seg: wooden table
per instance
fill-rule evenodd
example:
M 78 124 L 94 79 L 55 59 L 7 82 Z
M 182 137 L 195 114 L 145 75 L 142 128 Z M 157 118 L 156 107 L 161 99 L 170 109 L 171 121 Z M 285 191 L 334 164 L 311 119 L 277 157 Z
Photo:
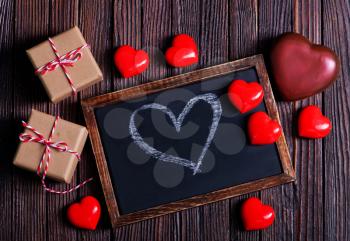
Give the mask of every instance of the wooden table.
M 155 240 L 196 240 L 200 241 L 251 240 L 329 240 L 350 240 L 350 133 L 350 84 L 349 80 L 350 34 L 350 3 L 346 0 L 237 0 L 233 1 L 221 0 L 134 0 L 130 1 L 118 0 L 49 0 L 0 0 L 0 191 L 0 241 L 21 240 L 124 240 L 128 241 Z M 21 131 L 20 120 L 26 119 L 32 108 L 54 114 L 60 114 L 63 118 L 79 123 L 84 123 L 79 101 L 82 99 L 189 71 L 195 68 L 201 68 L 260 53 L 267 54 L 272 39 L 285 31 L 300 32 L 315 42 L 327 45 L 339 54 L 343 66 L 340 76 L 335 84 L 324 92 L 308 99 L 291 103 L 279 102 L 278 104 L 290 150 L 295 162 L 297 183 L 286 185 L 147 221 L 113 230 L 109 229 L 108 214 L 104 206 L 102 220 L 95 232 L 77 230 L 69 225 L 65 219 L 65 206 L 90 193 L 104 202 L 98 178 L 94 183 L 72 194 L 61 196 L 44 193 L 38 177 L 33 174 L 14 167 L 11 163 L 18 142 L 17 137 Z M 56 105 L 50 103 L 25 54 L 26 49 L 53 35 L 73 26 L 77 24 L 92 47 L 92 51 L 103 71 L 105 80 L 92 88 L 83 91 L 75 98 L 68 99 Z M 331 134 L 323 140 L 302 140 L 295 137 L 295 119 L 300 108 L 309 104 L 317 104 L 331 120 L 334 128 Z M 151 60 L 156 60 L 145 74 L 129 79 L 122 79 L 113 67 L 112 59 L 114 48 L 125 43 L 151 52 Z M 169 44 L 172 35 L 185 32 L 196 38 L 200 51 L 200 62 L 198 66 L 182 69 L 166 68 L 162 54 Z M 277 217 L 273 226 L 266 230 L 255 232 L 244 232 L 239 222 L 239 202 L 250 196 L 257 196 L 274 207 Z M 90 144 L 87 144 L 76 173 L 74 183 L 91 176 L 98 176 Z

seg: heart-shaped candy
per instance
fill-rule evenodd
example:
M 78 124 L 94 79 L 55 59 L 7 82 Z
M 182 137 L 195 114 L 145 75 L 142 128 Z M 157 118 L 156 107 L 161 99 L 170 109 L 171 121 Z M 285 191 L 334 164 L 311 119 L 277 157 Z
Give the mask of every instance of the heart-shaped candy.
M 263 229 L 269 227 L 273 223 L 275 218 L 275 214 L 273 209 L 271 206 L 265 205 L 257 198 L 253 197 L 248 199 L 242 204 L 241 211 L 241 216 L 245 230 L 256 230 Z
M 172 66 L 177 67 L 183 67 L 191 65 L 198 62 L 198 49 L 196 44 L 193 38 L 186 34 L 180 34 L 175 37 L 172 42 L 172 46 L 166 51 L 165 56 L 167 63 Z
M 309 40 L 299 34 L 293 33 L 288 33 L 281 36 L 276 42 L 271 51 L 271 62 L 272 72 L 278 89 L 284 100 L 295 100 L 302 99 L 320 92 L 326 88 L 336 79 L 340 69 L 340 61 L 334 52 L 325 46 L 312 44 Z
M 309 138 L 322 138 L 328 135 L 332 129 L 332 125 L 330 121 L 327 117 L 323 116 L 321 111 L 320 110 L 317 106 L 310 105 L 302 109 L 299 116 L 298 122 L 298 126 L 299 136 Z
M 126 78 L 134 76 L 139 74 L 146 70 L 149 64 L 149 57 L 147 53 L 145 51 L 141 50 L 136 50 L 130 46 L 126 45 L 119 47 L 116 51 L 114 55 L 114 62 L 117 69 L 118 69 L 122 76 Z
M 251 144 L 258 145 L 271 144 L 275 142 L 280 136 L 282 132 L 281 133 L 281 128 L 280 124 L 276 121 L 275 120 L 271 120 L 269 116 L 264 112 L 259 111 L 253 114 L 249 117 L 248 124 L 248 132 L 250 139 Z
M 234 106 L 242 113 L 245 113 L 253 109 L 260 104 L 263 99 L 264 94 L 262 86 L 258 83 L 257 82 L 247 83 L 246 81 L 242 80 L 234 80 L 230 85 L 228 89 L 228 95 L 229 99 Z
M 97 199 L 91 196 L 87 196 L 82 199 L 81 199 L 80 203 L 74 203 L 68 207 L 67 212 L 67 217 L 71 224 L 77 227 L 85 229 L 94 230 L 95 230 L 96 227 L 100 217 L 101 209 L 99 202 Z

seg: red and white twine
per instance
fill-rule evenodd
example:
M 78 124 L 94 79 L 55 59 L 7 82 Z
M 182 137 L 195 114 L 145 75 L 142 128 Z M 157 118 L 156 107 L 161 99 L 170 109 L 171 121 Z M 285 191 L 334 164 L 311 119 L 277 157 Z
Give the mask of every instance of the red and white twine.
M 43 75 L 49 72 L 54 70 L 60 66 L 62 69 L 72 89 L 74 95 L 76 95 L 77 91 L 74 85 L 73 81 L 66 68 L 66 67 L 70 67 L 74 66 L 74 62 L 75 63 L 82 58 L 82 54 L 81 50 L 87 47 L 90 47 L 86 44 L 65 54 L 61 56 L 60 56 L 56 47 L 53 40 L 50 37 L 48 40 L 53 51 L 56 57 L 55 59 L 44 65 L 36 69 L 35 73 Z
M 75 156 L 80 161 L 80 157 L 79 153 L 69 149 L 67 143 L 60 141 L 55 142 L 51 141 L 55 131 L 57 123 L 60 118 L 57 116 L 54 123 L 49 136 L 47 140 L 43 135 L 30 125 L 23 121 L 22 122 L 23 127 L 28 129 L 32 131 L 36 136 L 26 133 L 22 133 L 19 137 L 20 141 L 26 143 L 30 142 L 34 142 L 39 143 L 45 145 L 45 149 L 42 157 L 40 161 L 37 169 L 37 173 L 39 176 L 44 163 L 45 166 L 41 181 L 45 191 L 52 193 L 59 194 L 65 194 L 73 191 L 83 186 L 94 178 L 90 178 L 70 189 L 62 191 L 55 190 L 47 187 L 45 180 L 51 159 L 51 148 L 57 151 L 70 153 Z

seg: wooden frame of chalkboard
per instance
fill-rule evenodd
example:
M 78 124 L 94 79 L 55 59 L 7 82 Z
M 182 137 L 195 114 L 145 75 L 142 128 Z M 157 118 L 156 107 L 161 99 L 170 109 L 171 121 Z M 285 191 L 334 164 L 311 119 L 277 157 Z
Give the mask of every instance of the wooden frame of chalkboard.
M 119 212 L 117 200 L 113 187 L 97 123 L 94 109 L 100 107 L 113 103 L 119 102 L 170 89 L 191 84 L 229 73 L 244 70 L 250 68 L 255 68 L 261 84 L 264 90 L 264 100 L 268 114 L 274 119 L 280 122 L 279 115 L 262 55 L 257 55 L 243 59 L 234 61 L 164 79 L 121 90 L 103 95 L 82 100 L 82 107 L 90 137 L 104 194 L 112 225 L 114 227 L 120 226 L 190 208 L 206 204 L 274 186 L 294 181 L 295 175 L 292 165 L 286 141 L 283 133 L 276 143 L 279 156 L 281 161 L 282 171 L 280 175 L 268 177 L 261 179 L 218 190 L 212 192 L 191 197 L 187 199 L 164 204 L 159 206 L 123 215 Z

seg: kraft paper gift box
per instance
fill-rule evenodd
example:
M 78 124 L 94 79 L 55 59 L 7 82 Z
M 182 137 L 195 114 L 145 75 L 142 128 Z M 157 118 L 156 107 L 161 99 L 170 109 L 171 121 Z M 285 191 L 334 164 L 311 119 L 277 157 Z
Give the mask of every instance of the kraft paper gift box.
M 54 142 L 62 141 L 68 144 L 68 148 L 80 154 L 86 141 L 88 134 L 87 129 L 84 127 L 62 119 L 58 119 L 54 133 L 51 140 Z M 70 183 L 78 162 L 80 162 L 75 155 L 67 152 L 60 152 L 52 148 L 51 149 L 51 160 L 49 164 L 47 176 L 57 181 Z M 36 172 L 45 150 L 45 145 L 35 142 L 20 142 L 14 159 L 13 164 L 17 166 L 31 171 Z M 56 117 L 37 111 L 33 109 L 29 119 L 27 123 L 38 131 L 47 140 L 53 127 Z M 37 137 L 33 131 L 25 128 L 23 133 L 32 135 L 33 137 Z M 41 171 L 42 174 L 45 165 L 43 164 Z
M 94 58 L 89 48 L 90 47 L 84 47 L 77 53 L 72 55 L 72 59 L 78 59 L 69 66 L 69 64 L 62 66 L 58 65 L 52 70 L 36 73 L 40 79 L 51 101 L 56 103 L 73 94 L 74 94 L 73 88 L 75 88 L 77 92 L 102 80 L 103 77 L 101 71 Z M 87 44 L 78 27 L 73 27 L 73 28 L 56 36 L 51 38 L 59 56 L 61 57 L 72 51 L 76 50 Z M 57 57 L 49 41 L 47 40 L 26 51 L 28 56 L 36 70 L 57 59 Z M 65 75 L 64 68 L 72 81 L 73 86 L 71 86 L 68 77 Z

